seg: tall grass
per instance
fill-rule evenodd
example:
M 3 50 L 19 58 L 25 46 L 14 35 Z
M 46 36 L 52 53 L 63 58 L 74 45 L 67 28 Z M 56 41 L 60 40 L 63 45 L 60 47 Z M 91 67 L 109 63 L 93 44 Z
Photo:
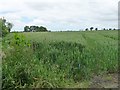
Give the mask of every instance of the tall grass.
M 4 53 L 5 51 L 6 56 L 3 60 L 3 74 L 2 79 L 3 83 L 2 85 L 3 89 L 14 88 L 32 87 L 36 88 L 51 87 L 66 87 L 68 86 L 84 80 L 89 80 L 93 75 L 100 74 L 117 72 L 118 70 L 118 58 L 117 41 L 113 39 L 105 37 L 101 36 L 103 35 L 96 34 L 96 32 L 91 33 L 87 32 L 82 32 L 81 34 L 79 33 L 82 38 L 82 43 L 74 41 L 71 40 L 67 41 L 63 39 L 57 41 L 57 40 L 48 41 L 48 37 L 47 39 L 46 37 L 47 41 L 34 41 L 30 41 L 21 34 L 16 34 L 9 40 L 5 39 L 3 42 L 4 47 L 7 46 L 7 50 L 4 48 Z M 44 36 L 41 38 L 45 38 Z M 93 35 L 94 33 L 94 36 L 90 36 Z

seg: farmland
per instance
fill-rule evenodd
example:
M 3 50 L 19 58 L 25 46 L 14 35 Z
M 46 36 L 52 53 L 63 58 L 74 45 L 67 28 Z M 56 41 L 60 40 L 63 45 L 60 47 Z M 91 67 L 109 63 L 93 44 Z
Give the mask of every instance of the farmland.
M 3 85 L 4 89 L 8 88 L 8 87 L 12 88 L 16 88 L 18 87 L 22 88 L 27 87 L 37 88 L 52 87 L 56 88 L 61 87 L 73 87 L 77 84 L 81 82 L 86 82 L 84 86 L 79 86 L 79 88 L 82 87 L 88 87 L 88 83 L 93 76 L 107 74 L 113 73 L 117 73 L 118 69 L 118 32 L 117 30 L 105 31 L 101 30 L 103 31 L 89 31 L 67 32 L 30 32 L 16 33 L 12 33 L 8 34 L 4 39 L 3 37 L 3 45 L 2 47 L 5 54 L 3 58 L 3 66 L 2 64 L 3 72 Z

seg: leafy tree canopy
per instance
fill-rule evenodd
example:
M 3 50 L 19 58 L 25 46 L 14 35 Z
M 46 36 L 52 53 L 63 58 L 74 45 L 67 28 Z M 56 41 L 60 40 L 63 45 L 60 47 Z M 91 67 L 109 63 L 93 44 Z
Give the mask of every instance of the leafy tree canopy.
M 37 26 L 25 26 L 24 28 L 24 32 L 44 32 L 48 31 L 46 27 L 40 26 L 41 27 Z

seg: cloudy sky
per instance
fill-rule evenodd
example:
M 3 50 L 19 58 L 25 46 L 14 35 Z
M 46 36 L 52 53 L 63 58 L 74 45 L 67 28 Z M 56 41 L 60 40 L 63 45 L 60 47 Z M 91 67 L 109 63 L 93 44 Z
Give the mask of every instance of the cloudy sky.
M 100 28 L 116 28 L 119 26 L 117 25 L 118 19 L 118 1 L 120 0 L 0 0 L 0 17 L 5 17 L 8 21 L 13 23 L 14 24 L 13 31 L 16 30 L 23 30 L 25 25 L 35 25 L 44 26 L 53 31 L 62 30 L 78 30 L 88 28 L 92 27 L 91 26 Z

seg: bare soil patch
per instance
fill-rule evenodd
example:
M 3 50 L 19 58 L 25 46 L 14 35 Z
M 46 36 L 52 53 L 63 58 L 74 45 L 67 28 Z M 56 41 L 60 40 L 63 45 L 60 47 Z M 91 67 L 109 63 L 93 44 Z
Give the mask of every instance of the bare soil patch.
M 104 75 L 94 76 L 92 79 L 89 87 L 92 88 L 118 88 L 118 74 L 116 73 L 112 74 L 110 74 Z

